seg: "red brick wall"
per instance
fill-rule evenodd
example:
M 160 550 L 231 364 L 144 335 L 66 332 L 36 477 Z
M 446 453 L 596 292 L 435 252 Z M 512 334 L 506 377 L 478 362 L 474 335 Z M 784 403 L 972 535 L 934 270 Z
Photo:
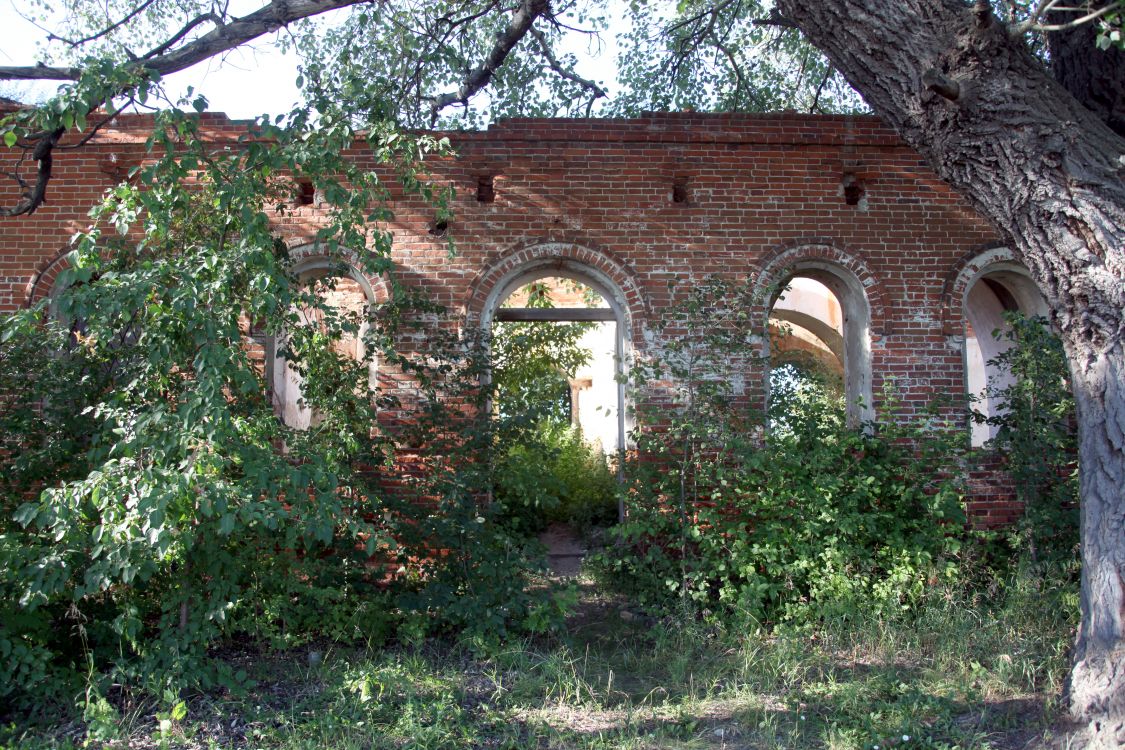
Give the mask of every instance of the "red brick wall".
M 451 260 L 445 239 L 428 234 L 434 211 L 418 200 L 395 199 L 394 258 L 403 281 L 425 288 L 437 302 L 479 318 L 493 285 L 523 264 L 566 259 L 589 266 L 618 289 L 626 307 L 628 341 L 637 355 L 656 344 L 648 322 L 694 279 L 714 274 L 766 284 L 781 280 L 795 263 L 821 262 L 846 267 L 863 283 L 871 310 L 872 384 L 876 399 L 890 380 L 906 413 L 918 413 L 934 396 L 965 393 L 960 329 L 950 321 L 960 315 L 952 283 L 973 256 L 997 243 L 994 231 L 877 118 L 856 116 L 657 114 L 631 120 L 516 120 L 497 123 L 484 133 L 448 133 L 459 156 L 429 162 L 432 180 L 457 188 L 449 231 L 457 246 Z M 47 202 L 34 216 L 0 219 L 0 310 L 12 310 L 48 293 L 71 233 L 87 224 L 87 208 L 130 167 L 143 160 L 146 118 L 136 116 L 104 130 L 83 149 L 58 152 Z M 296 246 L 310 241 L 323 214 L 316 204 L 295 209 L 278 227 Z M 214 140 L 236 138 L 242 125 L 208 114 L 203 123 Z M 844 192 L 845 174 L 864 187 L 861 201 L 850 206 Z M 476 190 L 481 177 L 493 178 L 494 201 L 478 202 Z M 15 203 L 15 186 L 1 186 L 0 201 Z M 747 383 L 763 383 L 763 372 L 750 372 Z M 11 154 L 2 153 L 0 171 L 11 168 Z M 355 159 L 369 161 L 369 155 L 356 148 Z M 770 301 L 763 300 L 763 326 Z

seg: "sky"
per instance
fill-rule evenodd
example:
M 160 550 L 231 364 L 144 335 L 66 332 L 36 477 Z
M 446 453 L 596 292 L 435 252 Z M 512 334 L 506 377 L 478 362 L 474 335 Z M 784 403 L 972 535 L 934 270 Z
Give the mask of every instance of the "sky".
M 266 113 L 275 114 L 288 111 L 300 98 L 296 84 L 298 61 L 296 54 L 283 54 L 274 44 L 277 34 L 262 37 L 251 46 L 245 46 L 165 78 L 166 90 L 172 95 L 182 95 L 189 86 L 208 97 L 210 111 L 223 112 L 236 119 L 250 118 Z M 37 59 L 36 41 L 45 38 L 45 32 L 22 17 L 18 9 L 26 8 L 29 1 L 0 0 L 0 65 L 32 65 Z M 576 52 L 580 61 L 578 72 L 585 76 L 611 82 L 614 76 L 607 74 L 606 65 L 613 66 L 616 29 L 602 35 L 607 48 L 598 59 L 591 59 L 585 49 L 561 50 Z M 59 84 L 52 82 L 10 83 L 0 81 L 0 95 L 25 101 L 36 101 L 51 95 Z M 236 14 L 248 12 L 264 5 L 267 0 L 235 0 L 231 4 Z
M 283 55 L 272 43 L 277 35 L 264 37 L 252 47 L 243 47 L 228 54 L 222 59 L 214 58 L 165 79 L 169 93 L 182 93 L 190 86 L 206 95 L 212 111 L 222 111 L 235 118 L 247 118 L 268 112 L 275 113 L 287 110 L 300 98 L 295 84 L 298 63 L 295 54 Z M 0 65 L 23 65 L 33 63 L 36 58 L 36 41 L 44 37 L 44 32 L 22 18 L 11 0 L 0 0 Z M 48 82 L 31 85 L 15 84 L 16 92 L 29 94 L 30 98 L 52 94 L 58 84 Z

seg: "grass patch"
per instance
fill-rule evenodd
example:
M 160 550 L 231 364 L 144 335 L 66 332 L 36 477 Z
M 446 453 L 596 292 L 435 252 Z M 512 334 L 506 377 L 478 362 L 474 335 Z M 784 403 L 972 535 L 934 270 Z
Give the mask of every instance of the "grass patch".
M 94 740 L 86 741 L 90 722 L 40 719 L 38 724 L 11 724 L 0 730 L 0 747 L 30 749 L 91 747 L 312 749 L 447 748 L 840 748 L 1021 748 L 1048 732 L 1057 715 L 1076 607 L 1058 606 L 1059 594 L 1030 588 L 1009 593 L 1002 611 L 985 598 L 933 597 L 911 621 L 842 620 L 811 629 L 735 633 L 701 623 L 649 618 L 586 583 L 580 607 L 562 636 L 514 642 L 487 656 L 476 654 L 471 644 L 435 640 L 373 651 L 323 643 L 287 653 L 240 649 L 225 657 L 253 682 L 245 694 L 215 693 L 189 696 L 180 711 L 124 701 L 103 707 Z

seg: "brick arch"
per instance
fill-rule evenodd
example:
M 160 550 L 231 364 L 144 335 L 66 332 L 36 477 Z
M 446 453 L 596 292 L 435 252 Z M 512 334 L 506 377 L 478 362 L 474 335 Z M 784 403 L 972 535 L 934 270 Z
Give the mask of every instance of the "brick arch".
M 565 240 L 539 240 L 496 254 L 471 283 L 463 308 L 468 325 L 478 325 L 488 313 L 489 299 L 498 288 L 524 272 L 543 270 L 545 276 L 551 275 L 552 271 L 588 276 L 591 280 L 600 282 L 613 294 L 614 300 L 621 308 L 628 340 L 635 344 L 641 342 L 641 327 L 644 320 L 649 317 L 649 308 L 635 275 L 629 266 L 609 252 L 592 248 L 589 244 Z
M 999 264 L 1012 264 L 1023 267 L 1022 263 L 1010 247 L 997 243 L 990 243 L 972 247 L 956 262 L 944 279 L 939 306 L 940 319 L 943 335 L 962 335 L 964 331 L 964 319 L 965 297 L 973 283 L 992 266 Z
M 753 289 L 759 306 L 757 313 L 760 330 L 765 330 L 777 292 L 783 282 L 796 275 L 807 275 L 825 284 L 836 296 L 845 317 L 843 336 L 844 385 L 849 423 L 858 425 L 870 421 L 874 415 L 872 340 L 885 334 L 885 318 L 882 288 L 863 259 L 822 240 L 808 240 L 788 243 L 776 248 L 764 258 Z
M 379 304 L 388 300 L 389 294 L 385 277 L 381 274 L 373 275 L 363 272 L 357 256 L 354 252 L 347 250 L 336 257 L 326 254 L 317 242 L 294 245 L 289 248 L 290 259 L 292 266 L 298 273 L 316 268 L 320 261 L 326 265 L 335 262 L 343 263 L 350 269 L 352 277 L 364 287 L 371 304 Z
M 770 297 L 771 288 L 778 286 L 787 277 L 821 264 L 846 270 L 856 278 L 863 289 L 869 310 L 872 336 L 881 336 L 887 333 L 887 320 L 885 310 L 885 296 L 882 285 L 861 256 L 837 247 L 832 240 L 820 238 L 809 238 L 789 241 L 776 246 L 762 257 L 758 276 L 755 282 L 755 294 L 764 301 L 761 312 L 762 326 L 766 323 L 773 301 Z
M 50 297 L 53 292 L 58 277 L 61 272 L 70 266 L 69 257 L 73 249 L 64 247 L 53 256 L 43 259 L 36 267 L 35 273 L 29 278 L 24 290 L 24 299 L 22 304 L 23 308 L 29 308 L 44 298 Z

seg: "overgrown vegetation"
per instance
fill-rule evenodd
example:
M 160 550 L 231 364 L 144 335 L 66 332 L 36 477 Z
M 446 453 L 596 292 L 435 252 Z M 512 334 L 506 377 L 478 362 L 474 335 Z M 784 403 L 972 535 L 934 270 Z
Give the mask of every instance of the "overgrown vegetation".
M 615 530 L 618 540 L 600 559 L 604 577 L 649 606 L 662 609 L 677 599 L 686 611 L 741 624 L 811 621 L 835 613 L 870 611 L 891 615 L 919 602 L 926 587 L 953 577 L 965 522 L 958 485 L 956 434 L 951 426 L 933 422 L 911 426 L 887 420 L 861 427 L 848 425 L 839 392 L 799 369 L 789 368 L 787 378 L 774 378 L 768 431 L 762 429 L 752 396 L 740 390 L 738 374 L 757 351 L 757 341 L 746 333 L 754 301 L 748 290 L 716 282 L 698 285 L 664 322 L 668 343 L 662 354 L 636 370 L 640 384 L 672 382 L 678 385 L 652 412 L 640 411 L 637 444 L 641 459 L 630 467 L 625 522 Z
M 993 333 L 1011 344 L 990 363 L 999 371 L 1011 373 L 1010 384 L 989 383 L 990 395 L 1000 406 L 990 417 L 975 411 L 974 418 L 994 426 L 997 432 L 986 448 L 1001 456 L 1023 506 L 1023 514 L 1012 538 L 1013 545 L 1031 566 L 1054 566 L 1073 567 L 1077 560 L 1078 530 L 1078 493 L 1076 420 L 1065 356 L 1061 343 L 1043 318 L 1030 318 L 1017 313 L 1005 313 L 1006 329 Z
M 0 570 L 4 700 L 20 719 L 4 740 L 20 746 L 61 746 L 59 715 L 94 741 L 142 734 L 169 743 L 287 748 L 308 745 L 580 747 L 672 745 L 774 747 L 986 747 L 997 720 L 1036 733 L 1052 716 L 1076 614 L 1073 543 L 1047 544 L 1074 534 L 1065 372 L 1042 324 L 1012 319 L 1014 345 L 1000 363 L 1017 375 L 997 415 L 998 439 L 1029 508 L 1011 557 L 966 527 L 960 492 L 963 431 L 929 414 L 923 424 L 848 425 L 838 387 L 801 368 L 778 369 L 765 416 L 752 407 L 759 395 L 739 379 L 758 351 L 748 290 L 717 280 L 695 283 L 661 325 L 663 350 L 631 371 L 638 398 L 637 453 L 621 486 L 551 398 L 560 375 L 583 361 L 575 330 L 545 328 L 465 342 L 443 311 L 399 289 L 369 319 L 364 342 L 385 367 L 411 376 L 411 390 L 370 399 L 367 365 L 339 354 L 333 343 L 359 332 L 364 321 L 325 306 L 325 295 L 287 275 L 291 260 L 273 243 L 228 254 L 210 218 L 168 229 L 182 254 L 137 255 L 132 241 L 81 250 L 57 320 L 38 310 L 6 320 L 0 354 L 7 460 Z M 576 591 L 538 578 L 541 551 L 528 535 L 546 521 L 609 523 L 619 493 L 629 514 L 595 564 L 601 588 L 628 596 L 560 631 Z M 310 430 L 293 430 L 277 419 L 245 342 L 245 318 L 276 324 L 318 417 Z M 373 430 L 376 405 L 412 415 L 394 434 Z M 286 696 L 262 706 L 264 684 Z M 425 352 L 402 345 L 427 333 Z M 214 269 L 184 276 L 180 262 Z M 1061 458 L 1045 470 L 1035 461 L 1045 453 Z M 427 446 L 415 459 L 394 446 Z M 263 301 L 261 277 L 278 297 Z M 120 194 L 104 210 L 121 213 Z
M 1061 708 L 1056 704 L 1074 617 L 1076 593 L 1026 589 L 1000 601 L 988 595 L 963 597 L 944 587 L 931 588 L 914 616 L 829 618 L 813 631 L 728 629 L 677 620 L 655 621 L 621 614 L 636 611 L 631 602 L 583 590 L 581 607 L 561 635 L 515 640 L 486 657 L 461 644 L 438 638 L 412 646 L 360 649 L 320 642 L 292 652 L 227 651 L 228 660 L 246 673 L 252 689 L 244 693 L 190 694 L 179 712 L 168 712 L 146 699 L 127 703 L 108 736 L 120 745 L 271 750 L 393 748 L 428 750 L 471 747 L 608 749 L 677 748 L 746 748 L 750 750 L 871 750 L 875 745 L 913 750 L 1008 750 L 1045 734 Z M 0 729 L 0 747 L 24 750 L 70 749 L 81 744 L 81 726 L 56 722 L 41 726 Z
M 482 349 L 442 334 L 442 313 L 396 288 L 366 335 L 366 349 L 413 377 L 412 393 L 373 398 L 367 364 L 339 354 L 335 343 L 361 334 L 362 317 L 333 307 L 321 284 L 301 285 L 286 247 L 273 234 L 269 219 L 291 202 L 294 172 L 307 177 L 325 197 L 327 220 L 316 241 L 333 274 L 375 277 L 387 270 L 388 237 L 378 229 L 388 185 L 342 158 L 357 132 L 351 118 L 325 106 L 313 128 L 300 109 L 282 126 L 262 120 L 256 140 L 230 152 L 196 140 L 194 121 L 180 113 L 161 115 L 150 165 L 111 192 L 93 214 L 93 228 L 79 235 L 52 312 L 42 305 L 0 321 L 0 428 L 6 453 L 0 499 L 0 700 L 30 716 L 85 715 L 92 737 L 120 720 L 119 707 L 149 695 L 173 708 L 189 690 L 240 689 L 246 676 L 211 650 L 242 635 L 282 648 L 325 637 L 374 645 L 394 636 L 409 642 L 451 628 L 476 636 L 482 649 L 511 632 L 541 631 L 556 625 L 568 599 L 529 581 L 539 562 L 501 525 L 486 498 L 493 481 L 497 446 L 510 420 L 489 420 Z M 250 328 L 283 342 L 280 365 L 298 370 L 316 419 L 309 429 L 294 429 L 278 419 L 250 340 Z M 424 153 L 445 148 L 427 137 L 404 137 L 386 123 L 373 122 L 366 141 L 403 189 L 441 207 L 441 196 L 415 177 Z M 376 408 L 411 410 L 410 426 L 394 433 L 379 430 Z M 392 459 L 400 445 L 427 445 L 433 451 L 414 467 Z M 401 336 L 426 323 L 431 349 L 403 348 Z M 387 478 L 399 480 L 398 492 L 385 492 Z
M 746 625 L 809 624 L 831 617 L 914 612 L 931 586 L 954 586 L 971 593 L 982 580 L 1002 581 L 1009 586 L 1071 586 L 1076 568 L 1077 527 L 1073 404 L 1060 345 L 1042 321 L 1010 316 L 1012 346 L 992 364 L 1012 373 L 1012 385 L 995 389 L 997 435 L 990 448 L 1003 456 L 1025 510 L 1019 529 L 1005 541 L 968 527 L 963 505 L 964 466 L 975 459 L 966 453 L 963 431 L 946 409 L 921 416 L 913 423 L 882 415 L 868 425 L 849 425 L 839 387 L 816 369 L 785 365 L 773 373 L 766 430 L 738 376 L 759 349 L 746 324 L 755 303 L 747 289 L 715 281 L 696 285 L 662 323 L 668 344 L 659 354 L 633 370 L 640 403 L 636 441 L 640 459 L 630 465 L 625 494 L 627 521 L 614 530 L 617 542 L 596 560 L 603 580 L 660 612 L 674 603 L 687 615 Z M 885 415 L 896 411 L 893 390 L 881 399 Z M 676 389 L 653 392 L 649 383 L 675 383 Z
M 585 440 L 578 425 L 573 424 L 570 381 L 581 367 L 591 362 L 592 353 L 581 345 L 583 336 L 593 328 L 593 324 L 580 322 L 502 322 L 494 324 L 490 341 L 491 381 L 495 392 L 497 418 L 509 422 L 506 447 L 496 474 L 495 499 L 502 505 L 505 523 L 519 534 L 539 533 L 550 523 L 567 524 L 582 532 L 595 525 L 606 526 L 616 520 L 617 482 L 602 453 Z M 555 306 L 550 283 L 541 279 L 518 290 L 530 309 L 551 309 Z M 586 304 L 595 304 L 601 299 L 593 289 L 572 281 L 573 293 L 584 296 Z

